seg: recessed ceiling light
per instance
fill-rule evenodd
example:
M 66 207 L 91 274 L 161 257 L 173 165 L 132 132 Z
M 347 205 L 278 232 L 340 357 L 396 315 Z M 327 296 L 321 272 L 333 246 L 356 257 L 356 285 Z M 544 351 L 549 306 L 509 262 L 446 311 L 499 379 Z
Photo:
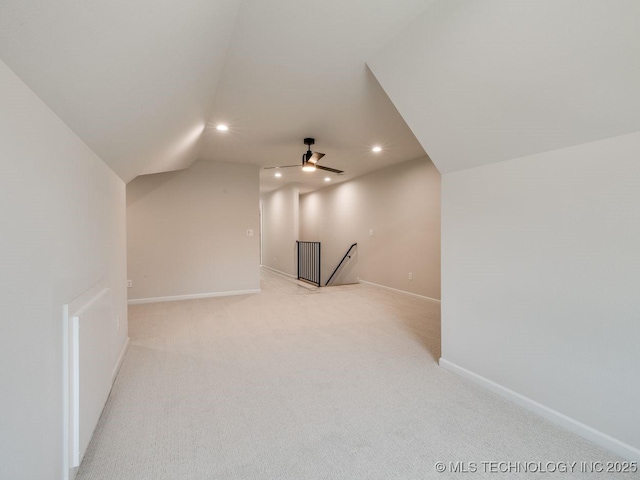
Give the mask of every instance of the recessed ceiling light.
M 278 178 L 282 177 L 282 174 L 280 172 L 276 172 L 274 176 Z
M 223 124 L 218 124 L 216 127 L 217 130 L 220 131 L 226 131 L 228 130 L 228 126 Z
M 378 153 L 382 151 L 382 147 L 378 146 L 374 146 L 372 149 L 372 150 L 374 153 Z
M 330 182 L 331 180 L 331 178 L 329 177 L 325 177 L 324 180 L 326 182 Z

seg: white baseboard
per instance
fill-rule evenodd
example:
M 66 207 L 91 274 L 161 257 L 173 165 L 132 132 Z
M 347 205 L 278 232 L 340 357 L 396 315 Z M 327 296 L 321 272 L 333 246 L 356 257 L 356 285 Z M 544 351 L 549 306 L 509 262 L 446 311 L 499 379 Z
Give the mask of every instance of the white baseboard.
M 402 290 L 397 289 L 383 285 L 378 284 L 360 279 L 358 279 L 359 282 L 381 288 L 413 296 L 434 302 L 441 303 L 441 300 L 426 296 Z
M 477 374 L 440 357 L 439 365 L 444 369 L 461 376 L 533 412 L 562 427 L 567 429 L 600 446 L 618 455 L 631 461 L 640 461 L 640 450 L 548 407 Z
M 130 340 L 128 336 L 122 349 L 112 374 L 112 383 L 114 382 L 118 373 L 120 369 L 126 353 L 128 349 L 130 342 Z
M 250 290 L 230 291 L 183 295 L 159 297 L 144 298 L 138 299 L 131 299 L 127 301 L 129 305 L 164 302 L 205 298 L 229 296 L 246 295 L 260 293 L 262 289 L 252 289 Z
M 297 279 L 298 278 L 294 275 L 289 274 L 265 265 L 261 265 L 261 267 L 279 274 L 295 279 Z

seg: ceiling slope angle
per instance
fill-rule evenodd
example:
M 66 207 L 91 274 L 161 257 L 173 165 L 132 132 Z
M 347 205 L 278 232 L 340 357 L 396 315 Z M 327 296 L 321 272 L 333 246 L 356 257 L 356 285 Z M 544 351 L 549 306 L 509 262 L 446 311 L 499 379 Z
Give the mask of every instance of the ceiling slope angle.
M 186 168 L 197 158 L 198 142 L 210 112 L 241 0 L 142 0 L 134 2 L 29 2 L 9 0 L 0 4 L 0 58 L 126 182 L 141 174 Z
M 430 4 L 432 0 L 326 0 L 322 1 L 308 0 L 245 0 L 241 7 L 222 77 L 217 91 L 211 118 L 203 136 L 201 160 L 248 163 L 263 167 L 294 164 L 300 161 L 302 138 L 313 137 L 331 166 L 346 173 L 332 180 L 340 182 L 395 163 L 424 156 L 424 151 L 385 93 L 366 66 L 366 60 L 378 51 Z M 303 192 L 326 186 L 322 172 L 303 172 L 299 169 L 287 169 L 276 179 L 273 170 L 261 170 L 261 190 L 265 192 L 295 181 Z M 221 133 L 214 127 L 220 123 L 228 124 L 229 130 Z M 384 146 L 383 152 L 372 154 L 372 145 Z
M 437 0 L 367 63 L 372 71 L 439 170 L 444 173 L 516 158 L 634 132 L 640 129 L 640 3 L 636 0 L 582 0 L 522 2 L 507 0 L 480 2 L 473 0 Z

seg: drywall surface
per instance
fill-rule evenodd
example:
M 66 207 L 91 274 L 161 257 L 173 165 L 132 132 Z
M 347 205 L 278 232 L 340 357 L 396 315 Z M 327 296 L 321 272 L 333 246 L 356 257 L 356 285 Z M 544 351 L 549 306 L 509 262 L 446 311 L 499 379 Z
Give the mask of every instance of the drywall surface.
M 299 190 L 297 184 L 291 184 L 262 196 L 262 236 L 262 264 L 268 267 L 290 275 L 297 275 L 297 259 L 296 240 L 299 240 Z
M 637 377 L 640 370 L 640 296 L 637 289 L 640 284 L 640 132 L 486 166 L 442 175 L 442 358 L 634 447 L 640 449 L 640 384 Z
M 127 338 L 126 281 L 125 185 L 4 63 L 0 62 L 0 217 L 2 221 L 0 240 L 0 296 L 2 311 L 0 324 L 0 478 L 16 480 L 25 479 L 57 480 L 63 476 L 63 306 L 103 279 L 111 289 L 113 309 L 119 319 L 119 331 L 116 317 L 107 330 L 111 368 L 115 368 Z
M 140 174 L 176 170 L 189 166 L 198 157 L 198 143 L 211 110 L 233 32 L 240 0 L 141 0 L 134 2 L 63 3 L 41 2 L 35 4 L 19 1 L 3 1 L 0 7 L 0 57 L 126 182 Z
M 640 2 L 633 0 L 562 0 L 514 1 L 438 0 L 431 5 L 367 64 L 441 173 L 445 173 L 640 131 L 640 97 L 637 86 L 640 82 L 640 71 L 637 60 L 640 56 Z
M 141 176 L 127 184 L 127 219 L 128 277 L 134 284 L 129 290 L 129 300 L 208 294 L 216 294 L 259 289 L 259 168 L 255 166 L 197 161 L 190 169 L 173 172 Z M 249 229 L 253 231 L 252 237 L 247 235 Z
M 424 157 L 396 165 L 346 182 L 301 196 L 300 211 L 301 240 L 322 241 L 322 270 L 323 284 L 327 280 L 352 243 L 358 243 L 357 251 L 345 266 L 345 270 L 339 280 L 344 282 L 362 280 L 437 299 L 440 299 L 440 174 L 428 158 Z M 408 280 L 411 272 L 413 280 Z

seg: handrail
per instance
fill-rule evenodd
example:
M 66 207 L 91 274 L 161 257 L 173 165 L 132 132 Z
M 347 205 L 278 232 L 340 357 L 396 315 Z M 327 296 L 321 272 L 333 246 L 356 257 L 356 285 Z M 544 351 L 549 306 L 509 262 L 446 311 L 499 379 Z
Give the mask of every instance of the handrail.
M 333 277 L 337 272 L 340 268 L 347 257 L 351 258 L 349 254 L 353 248 L 357 246 L 357 243 L 353 243 L 349 248 L 344 256 L 340 262 L 327 281 L 325 285 L 327 287 L 329 283 Z

